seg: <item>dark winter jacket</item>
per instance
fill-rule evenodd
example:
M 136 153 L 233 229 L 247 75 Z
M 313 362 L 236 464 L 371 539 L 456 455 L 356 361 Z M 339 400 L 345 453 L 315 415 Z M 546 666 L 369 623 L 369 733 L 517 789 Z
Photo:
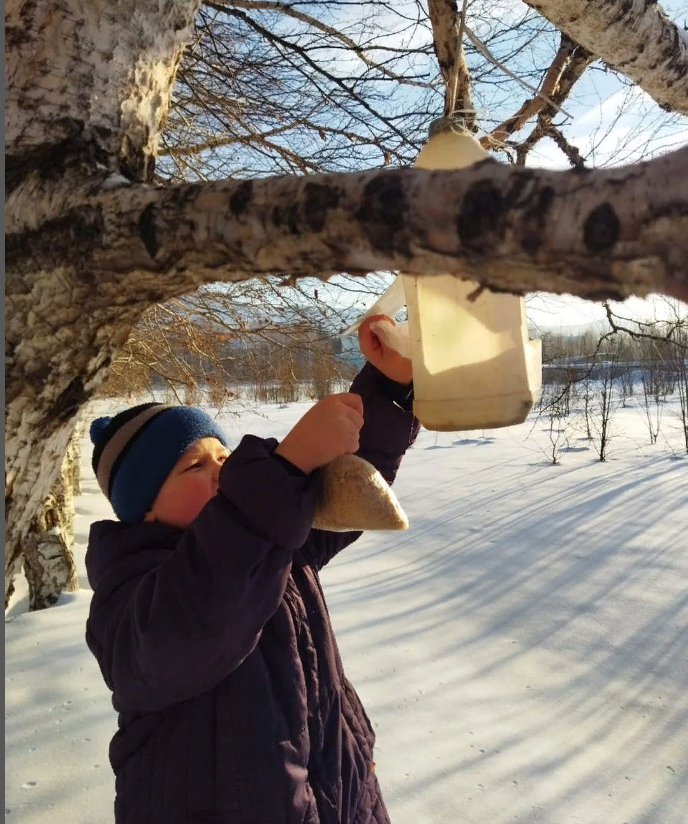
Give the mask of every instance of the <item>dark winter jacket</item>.
M 361 533 L 332 533 L 311 529 L 314 480 L 272 454 L 277 442 L 247 435 L 222 466 L 219 493 L 184 532 L 159 523 L 124 524 L 107 520 L 92 525 L 86 562 L 93 593 L 86 635 L 88 645 L 98 661 L 119 716 L 119 728 L 110 746 L 110 760 L 116 776 L 116 824 L 378 824 L 389 822 L 373 769 L 374 732 L 356 693 L 345 677 L 317 572 Z M 396 395 L 402 406 L 408 389 L 392 382 L 367 363 L 351 388 L 363 397 L 365 417 L 359 453 L 392 482 L 404 451 L 417 435 L 418 425 L 412 414 L 390 400 Z

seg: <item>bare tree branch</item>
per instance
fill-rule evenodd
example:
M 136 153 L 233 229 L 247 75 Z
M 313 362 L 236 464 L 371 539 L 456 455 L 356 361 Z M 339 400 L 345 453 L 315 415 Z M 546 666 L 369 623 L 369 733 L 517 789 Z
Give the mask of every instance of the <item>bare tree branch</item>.
M 302 22 L 329 35 L 344 45 L 354 53 L 368 66 L 377 70 L 385 76 L 403 85 L 413 86 L 426 89 L 431 87 L 431 83 L 411 79 L 389 70 L 382 64 L 368 57 L 364 48 L 342 32 L 293 6 L 276 0 L 217 0 L 209 5 L 214 7 L 225 6 L 242 9 L 247 11 L 258 10 L 265 10 L 274 11 Z
M 644 339 L 663 342 L 670 341 L 677 347 L 688 350 L 688 342 L 682 341 L 682 335 L 685 331 L 688 324 L 688 318 L 679 318 L 673 322 L 660 321 L 660 322 L 647 323 L 623 317 L 619 318 L 618 314 L 612 309 L 608 301 L 604 301 L 604 306 L 606 317 L 612 331 L 616 333 L 622 332 L 635 340 Z M 649 328 L 655 329 L 658 325 L 661 331 L 647 332 L 641 330 Z M 619 319 L 626 324 L 634 324 L 635 328 L 619 323 Z
M 543 96 L 536 96 L 524 102 L 517 113 L 503 122 L 480 140 L 482 146 L 486 149 L 504 142 L 513 133 L 520 130 L 531 117 L 537 114 L 545 108 L 547 102 Z M 576 44 L 566 35 L 562 35 L 560 46 L 551 64 L 544 77 L 539 90 L 542 94 L 550 97 L 554 95 L 567 62 L 576 48 Z
M 369 103 L 358 95 L 353 88 L 349 86 L 340 78 L 336 76 L 322 65 L 315 62 L 307 53 L 304 48 L 266 29 L 251 17 L 238 9 L 224 8 L 209 0 L 205 0 L 205 4 L 210 7 L 216 7 L 228 14 L 238 17 L 258 32 L 267 37 L 287 50 L 296 52 L 307 65 L 316 73 L 324 76 L 331 82 L 343 89 L 351 97 L 355 99 L 365 109 L 379 118 L 403 143 L 407 141 L 407 137 L 388 118 L 377 112 L 373 112 Z
M 594 61 L 595 57 L 591 52 L 581 46 L 577 46 L 574 50 L 560 77 L 557 87 L 553 93 L 554 99 L 557 103 L 566 99 L 577 81 L 581 78 L 588 66 Z M 517 156 L 519 164 L 525 164 L 525 160 L 528 153 L 537 143 L 540 139 L 548 134 L 552 121 L 556 114 L 556 108 L 547 105 L 539 112 L 536 125 L 530 134 L 521 144 L 517 145 Z
M 550 123 L 544 132 L 547 136 L 551 137 L 560 149 L 567 157 L 573 168 L 580 170 L 587 168 L 585 162 L 580 152 L 577 147 L 571 144 L 557 127 Z

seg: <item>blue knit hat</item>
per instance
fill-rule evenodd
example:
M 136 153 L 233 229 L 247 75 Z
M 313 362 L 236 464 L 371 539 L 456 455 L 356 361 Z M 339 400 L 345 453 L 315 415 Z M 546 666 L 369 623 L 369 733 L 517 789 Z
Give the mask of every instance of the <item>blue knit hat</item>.
M 185 450 L 198 440 L 207 437 L 214 437 L 227 447 L 225 435 L 219 426 L 207 413 L 195 407 L 183 406 L 168 406 L 156 403 L 147 403 L 124 411 L 113 417 L 106 416 L 95 419 L 90 426 L 90 436 L 94 446 L 92 465 L 101 489 L 109 500 L 118 518 L 125 522 L 140 522 L 150 509 L 167 477 Z

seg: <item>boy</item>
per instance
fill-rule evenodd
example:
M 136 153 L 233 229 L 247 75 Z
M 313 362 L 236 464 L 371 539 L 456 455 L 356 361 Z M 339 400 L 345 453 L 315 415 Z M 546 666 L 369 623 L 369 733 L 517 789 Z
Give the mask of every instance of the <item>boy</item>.
M 119 728 L 110 745 L 110 760 L 116 776 L 116 824 L 381 824 L 389 821 L 373 769 L 374 732 L 354 689 L 345 678 L 317 572 L 361 533 L 332 533 L 311 529 L 314 501 L 314 472 L 338 455 L 358 451 L 391 483 L 404 453 L 420 428 L 411 411 L 411 363 L 383 344 L 369 327 L 378 316 L 368 319 L 358 332 L 362 351 L 368 360 L 347 394 L 328 396 L 311 408 L 280 443 L 247 435 L 230 456 L 221 430 L 202 410 L 148 404 L 93 423 L 94 471 L 121 522 L 103 521 L 92 525 L 86 562 L 93 595 L 86 635 L 119 712 Z

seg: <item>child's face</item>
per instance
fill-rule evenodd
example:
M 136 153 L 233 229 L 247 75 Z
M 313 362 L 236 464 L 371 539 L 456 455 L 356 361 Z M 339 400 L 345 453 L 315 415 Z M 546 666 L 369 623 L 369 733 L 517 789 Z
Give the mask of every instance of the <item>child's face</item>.
M 150 510 L 145 517 L 144 521 L 157 521 L 184 529 L 188 527 L 204 507 L 217 492 L 219 471 L 229 452 L 217 438 L 209 437 L 198 440 L 186 450 L 176 463 L 159 492 Z

